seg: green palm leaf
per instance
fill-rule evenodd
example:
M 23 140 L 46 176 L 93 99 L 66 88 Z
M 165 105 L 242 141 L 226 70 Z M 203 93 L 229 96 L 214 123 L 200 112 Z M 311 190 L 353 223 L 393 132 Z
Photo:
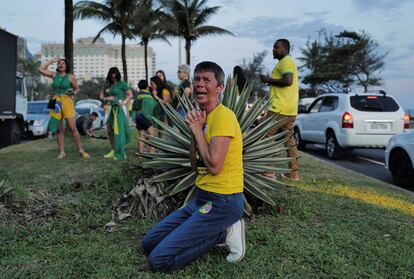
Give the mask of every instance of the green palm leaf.
M 274 206 L 276 205 L 274 201 L 263 191 L 252 181 L 245 177 L 244 183 L 244 188 L 248 193 L 252 195 L 258 199 L 263 201 L 269 204 Z
M 162 182 L 166 181 L 173 180 L 180 178 L 189 174 L 190 171 L 193 171 L 190 169 L 183 169 L 179 168 L 181 169 L 175 169 L 153 177 L 151 180 L 153 182 Z
M 170 193 L 169 195 L 171 196 L 176 194 L 194 185 L 194 182 L 197 175 L 195 172 L 193 172 L 188 175 L 176 185 Z

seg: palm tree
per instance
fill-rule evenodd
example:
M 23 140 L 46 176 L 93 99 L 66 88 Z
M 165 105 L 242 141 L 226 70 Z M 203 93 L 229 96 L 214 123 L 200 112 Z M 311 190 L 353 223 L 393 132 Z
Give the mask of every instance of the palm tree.
M 121 53 L 123 68 L 123 76 L 125 81 L 128 81 L 127 74 L 126 51 L 125 52 L 126 44 L 125 45 L 126 39 L 132 39 L 133 35 L 131 31 L 131 24 L 138 1 L 139 0 L 105 0 L 103 4 L 92 1 L 81 1 L 75 4 L 74 9 L 74 15 L 75 19 L 97 19 L 107 23 L 97 34 L 93 41 L 94 42 L 99 38 L 102 33 L 107 32 L 112 33 L 114 36 L 121 35 L 122 42 Z
M 72 73 L 74 72 L 73 65 L 73 1 L 71 0 L 65 0 L 65 18 L 64 45 L 64 52 L 65 58 L 67 62 Z
M 185 38 L 186 62 L 190 66 L 191 48 L 192 44 L 200 37 L 208 35 L 214 35 L 225 34 L 234 35 L 229 31 L 216 26 L 206 25 L 205 24 L 210 17 L 218 12 L 220 8 L 219 6 L 210 7 L 206 7 L 207 0 L 160 0 L 163 9 L 169 17 L 168 23 L 169 27 L 168 34 Z
M 144 50 L 145 70 L 146 78 L 148 81 L 148 45 L 151 40 L 162 40 L 170 44 L 164 33 L 165 33 L 163 26 L 163 21 L 161 20 L 164 16 L 160 9 L 153 10 L 153 4 L 152 0 L 145 0 L 136 8 L 136 16 L 134 16 L 133 27 L 132 32 L 136 35 L 140 36 L 141 40 L 140 44 L 144 46 Z

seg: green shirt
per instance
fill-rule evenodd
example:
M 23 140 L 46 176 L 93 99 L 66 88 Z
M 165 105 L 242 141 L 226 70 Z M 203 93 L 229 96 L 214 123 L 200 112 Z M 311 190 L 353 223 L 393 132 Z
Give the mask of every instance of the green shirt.
M 152 93 L 147 90 L 140 90 L 134 99 L 134 110 L 140 111 L 145 117 L 146 118 L 155 126 L 155 122 L 154 124 L 150 117 L 151 116 L 158 117 L 159 115 L 159 104 L 152 95 Z
M 62 95 L 67 93 L 67 90 L 72 88 L 72 84 L 69 78 L 70 75 L 68 74 L 62 77 L 60 74 L 56 74 L 52 82 L 53 93 L 56 95 Z
M 114 97 L 118 100 L 122 100 L 126 98 L 127 92 L 129 89 L 129 88 L 128 84 L 124 81 L 119 81 L 110 88 L 109 95 Z

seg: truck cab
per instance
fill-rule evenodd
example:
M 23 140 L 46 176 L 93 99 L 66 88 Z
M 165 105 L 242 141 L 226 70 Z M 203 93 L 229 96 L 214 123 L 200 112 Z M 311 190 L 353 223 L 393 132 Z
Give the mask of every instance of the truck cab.
M 27 114 L 27 91 L 24 76 L 16 71 L 17 65 L 17 37 L 3 30 L 0 30 L 0 113 L 0 147 L 4 147 L 13 144 L 20 143 L 21 138 L 25 130 L 25 121 Z

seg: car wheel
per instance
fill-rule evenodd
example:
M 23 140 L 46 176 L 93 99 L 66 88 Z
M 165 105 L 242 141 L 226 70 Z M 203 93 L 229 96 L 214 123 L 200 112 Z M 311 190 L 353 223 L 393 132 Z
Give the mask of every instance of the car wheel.
M 412 163 L 408 155 L 405 151 L 401 150 L 396 150 L 391 156 L 389 165 L 392 176 L 395 182 L 399 185 L 405 187 L 410 187 L 414 188 L 414 171 Z
M 338 159 L 342 156 L 343 150 L 339 145 L 338 143 L 334 132 L 331 131 L 327 133 L 326 140 L 326 149 L 327 157 L 330 159 L 334 159 L 332 160 Z
M 304 150 L 306 146 L 306 142 L 304 141 L 303 140 L 300 134 L 299 128 L 295 127 L 294 130 L 294 135 L 297 147 L 297 149 L 302 150 Z
M 13 121 L 11 124 L 10 137 L 10 143 L 13 144 L 19 144 L 21 140 L 21 131 L 19 126 L 17 122 Z

